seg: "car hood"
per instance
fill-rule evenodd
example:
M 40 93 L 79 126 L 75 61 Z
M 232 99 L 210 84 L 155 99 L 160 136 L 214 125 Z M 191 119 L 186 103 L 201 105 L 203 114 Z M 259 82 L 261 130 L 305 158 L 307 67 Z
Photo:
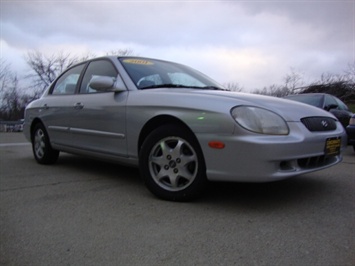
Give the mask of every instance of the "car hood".
M 243 105 L 260 107 L 267 109 L 276 113 L 283 117 L 286 121 L 291 122 L 300 121 L 300 118 L 314 116 L 331 117 L 337 119 L 331 114 L 321 109 L 305 104 L 285 99 L 269 96 L 226 91 L 189 89 L 156 89 L 140 91 L 136 91 L 142 96 L 138 97 L 146 104 L 151 104 L 158 105 L 162 107 L 166 105 L 170 107 L 175 107 L 191 109 L 190 108 L 215 112 L 226 112 L 226 107 L 228 112 L 234 107 Z
M 229 98 L 241 103 L 238 105 L 251 105 L 261 107 L 272 111 L 280 115 L 288 121 L 299 121 L 299 119 L 303 117 L 316 116 L 322 116 L 331 117 L 337 119 L 331 114 L 321 109 L 304 103 L 296 102 L 291 100 L 283 99 L 277 97 L 261 95 L 244 93 L 232 92 L 210 92 L 202 92 L 210 95 L 214 95 L 218 97 L 224 97 Z

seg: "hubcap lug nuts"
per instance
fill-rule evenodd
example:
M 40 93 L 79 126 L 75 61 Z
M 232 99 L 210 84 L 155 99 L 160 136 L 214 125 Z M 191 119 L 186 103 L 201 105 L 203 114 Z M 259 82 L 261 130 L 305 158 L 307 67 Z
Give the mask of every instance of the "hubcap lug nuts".
M 166 164 L 164 167 L 165 170 L 168 170 L 169 168 L 168 164 L 167 166 Z
M 174 170 L 174 173 L 178 173 L 178 169 L 176 167 Z

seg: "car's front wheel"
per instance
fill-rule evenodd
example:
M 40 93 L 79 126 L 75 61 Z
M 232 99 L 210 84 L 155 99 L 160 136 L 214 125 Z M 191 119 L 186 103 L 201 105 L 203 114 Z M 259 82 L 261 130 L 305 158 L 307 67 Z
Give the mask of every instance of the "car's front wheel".
M 37 162 L 41 164 L 52 164 L 56 162 L 58 158 L 59 154 L 59 151 L 53 149 L 50 144 L 49 139 L 48 133 L 46 132 L 45 128 L 42 124 L 38 123 L 40 124 L 35 125 L 32 136 L 32 147 L 34 156 Z
M 162 199 L 176 201 L 189 201 L 199 196 L 204 189 L 207 183 L 206 174 L 206 169 L 203 156 L 200 147 L 192 133 L 182 127 L 173 124 L 160 127 L 154 131 L 145 139 L 140 152 L 140 168 L 142 177 L 148 189 L 155 195 Z

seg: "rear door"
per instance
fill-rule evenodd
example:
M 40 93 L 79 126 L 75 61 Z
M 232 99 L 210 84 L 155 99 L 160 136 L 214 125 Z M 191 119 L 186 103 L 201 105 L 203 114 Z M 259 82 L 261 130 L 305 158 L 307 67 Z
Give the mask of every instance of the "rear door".
M 43 105 L 41 111 L 41 118 L 47 128 L 52 143 L 66 146 L 71 144 L 71 138 L 69 130 L 70 126 L 74 123 L 74 115 L 77 110 L 75 109 L 73 97 L 79 82 L 81 73 L 83 71 L 85 64 L 81 64 L 70 69 L 63 73 L 52 87 L 48 96 L 44 98 Z

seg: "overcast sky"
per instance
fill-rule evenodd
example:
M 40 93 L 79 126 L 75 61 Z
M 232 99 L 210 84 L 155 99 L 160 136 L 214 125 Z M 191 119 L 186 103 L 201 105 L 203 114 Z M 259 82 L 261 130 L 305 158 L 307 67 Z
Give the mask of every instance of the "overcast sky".
M 82 0 L 57 0 L 35 1 L 1 0 L 1 43 L 0 50 L 1 56 L 12 66 L 19 76 L 25 71 L 24 55 L 31 50 L 52 54 L 60 51 L 69 52 L 74 55 L 81 55 L 90 52 L 100 56 L 109 51 L 128 48 L 140 56 L 152 57 L 182 63 L 197 69 L 221 83 L 237 82 L 247 90 L 283 83 L 283 78 L 292 68 L 303 73 L 306 82 L 311 82 L 320 78 L 322 73 L 342 74 L 348 65 L 355 62 L 355 1 L 329 0 L 314 1 L 310 0 L 248 1 L 156 1 Z

